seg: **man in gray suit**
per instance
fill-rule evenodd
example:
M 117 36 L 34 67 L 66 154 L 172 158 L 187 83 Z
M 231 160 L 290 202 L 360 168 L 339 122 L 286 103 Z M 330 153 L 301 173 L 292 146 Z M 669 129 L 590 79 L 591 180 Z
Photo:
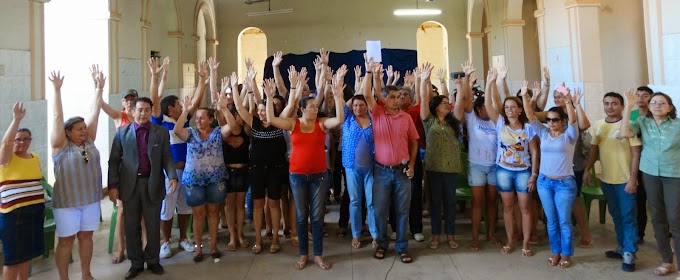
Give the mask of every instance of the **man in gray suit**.
M 114 203 L 119 196 L 125 208 L 124 217 L 125 234 L 128 256 L 132 264 L 124 279 L 132 279 L 144 270 L 144 262 L 152 273 L 159 275 L 164 273 L 163 267 L 159 263 L 160 239 L 160 217 L 161 203 L 165 197 L 166 190 L 164 175 L 170 179 L 169 190 L 174 193 L 177 187 L 177 176 L 173 164 L 169 144 L 169 135 L 166 129 L 150 122 L 152 102 L 149 98 L 144 97 L 135 99 L 133 106 L 134 123 L 120 128 L 115 136 L 110 155 L 108 177 L 109 197 Z M 141 231 L 140 223 L 143 216 L 147 232 L 147 247 L 142 252 Z

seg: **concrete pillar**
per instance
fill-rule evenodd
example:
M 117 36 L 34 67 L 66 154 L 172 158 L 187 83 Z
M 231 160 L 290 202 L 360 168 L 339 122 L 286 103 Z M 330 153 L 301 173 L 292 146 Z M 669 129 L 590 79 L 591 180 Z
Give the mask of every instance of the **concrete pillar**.
M 524 20 L 518 19 L 506 19 L 502 21 L 501 26 L 505 40 L 504 44 L 505 64 L 509 70 L 507 79 L 510 90 L 510 95 L 513 95 L 521 87 L 521 83 L 526 79 L 525 70 L 523 31 L 523 27 L 525 24 Z
M 477 74 L 479 77 L 479 81 L 483 81 L 486 76 L 484 69 L 486 57 L 484 57 L 483 43 L 483 39 L 485 34 L 481 32 L 467 32 L 466 36 L 468 43 L 468 58 L 472 61 L 476 68 L 478 73 Z

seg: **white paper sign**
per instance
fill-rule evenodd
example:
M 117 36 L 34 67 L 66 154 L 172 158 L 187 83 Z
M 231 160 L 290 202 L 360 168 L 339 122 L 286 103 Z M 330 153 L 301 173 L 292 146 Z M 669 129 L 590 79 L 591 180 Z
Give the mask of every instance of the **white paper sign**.
M 366 41 L 366 47 L 367 57 L 368 59 L 372 58 L 376 62 L 382 62 L 381 51 L 381 41 Z

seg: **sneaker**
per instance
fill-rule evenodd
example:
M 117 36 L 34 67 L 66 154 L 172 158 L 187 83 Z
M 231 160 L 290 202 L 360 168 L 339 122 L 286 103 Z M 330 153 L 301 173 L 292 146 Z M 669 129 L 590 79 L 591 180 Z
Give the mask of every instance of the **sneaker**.
M 607 258 L 622 259 L 623 257 L 621 253 L 621 250 L 618 246 L 616 249 L 608 251 L 605 252 L 605 255 Z
M 635 255 L 631 253 L 627 252 L 625 252 L 622 257 L 623 257 L 622 270 L 626 272 L 634 272 L 635 270 Z
M 396 232 L 392 232 L 390 235 L 390 237 L 389 237 L 391 241 L 395 241 L 397 238 L 397 234 Z
M 186 251 L 189 252 L 193 252 L 195 251 L 195 247 L 193 243 L 187 239 L 183 239 L 185 240 L 180 241 L 180 247 Z
M 414 234 L 414 239 L 418 242 L 423 242 L 424 240 L 424 235 L 421 233 L 418 233 Z
M 170 247 L 170 242 L 166 242 L 161 245 L 159 256 L 161 258 L 169 258 L 172 254 Z

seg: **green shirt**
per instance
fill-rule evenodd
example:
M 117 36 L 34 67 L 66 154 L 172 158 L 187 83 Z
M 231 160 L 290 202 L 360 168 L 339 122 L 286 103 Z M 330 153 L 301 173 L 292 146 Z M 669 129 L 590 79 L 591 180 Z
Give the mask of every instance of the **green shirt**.
M 633 121 L 637 120 L 639 117 L 639 111 L 640 110 L 636 109 L 632 111 L 630 116 L 630 120 Z
M 459 128 L 453 128 L 447 123 L 441 123 L 436 117 L 430 116 L 423 121 L 427 149 L 425 151 L 424 170 L 429 171 L 447 173 L 458 173 L 462 172 L 461 152 L 460 143 L 454 129 Z
M 642 150 L 639 169 L 643 172 L 650 175 L 663 177 L 680 178 L 680 120 L 668 118 L 658 126 L 653 118 L 647 117 L 640 117 L 636 120 L 630 122 L 630 127 L 634 134 L 642 136 Z

